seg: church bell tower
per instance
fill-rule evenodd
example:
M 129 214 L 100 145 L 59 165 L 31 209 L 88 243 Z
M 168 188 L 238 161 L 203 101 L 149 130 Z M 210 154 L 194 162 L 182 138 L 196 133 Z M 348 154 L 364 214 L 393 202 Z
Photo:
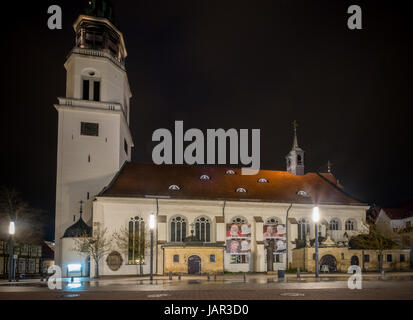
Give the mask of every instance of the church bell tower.
M 125 67 L 126 49 L 122 34 L 115 25 L 113 7 L 109 1 L 101 0 L 91 0 L 88 7 L 77 19 L 73 25 L 76 37 L 75 45 L 69 54 L 64 65 L 67 72 L 65 97 L 60 97 L 55 107 L 58 113 L 57 183 L 56 187 L 55 254 L 55 263 L 61 267 L 64 276 L 70 254 L 62 250 L 62 239 L 67 229 L 79 220 L 78 203 L 84 201 L 83 219 L 90 227 L 92 219 L 92 200 L 113 178 L 125 161 L 130 161 L 133 143 L 129 125 L 129 117 L 131 93 Z
M 287 167 L 287 171 L 295 175 L 304 175 L 304 151 L 298 146 L 297 133 L 297 128 L 298 126 L 296 121 L 294 120 L 293 124 L 294 134 L 293 146 L 291 150 L 287 156 L 286 155 Z

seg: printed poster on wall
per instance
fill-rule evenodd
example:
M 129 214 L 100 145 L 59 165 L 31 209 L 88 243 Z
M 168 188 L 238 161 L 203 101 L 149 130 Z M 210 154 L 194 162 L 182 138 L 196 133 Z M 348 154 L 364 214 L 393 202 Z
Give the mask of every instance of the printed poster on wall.
M 251 226 L 247 224 L 237 223 L 226 224 L 226 234 L 227 238 L 250 238 L 251 236 Z
M 285 253 L 286 251 L 286 230 L 285 225 L 281 224 L 275 224 L 273 225 L 264 225 L 263 228 L 263 236 L 265 241 L 273 240 L 274 242 L 274 253 Z
M 250 252 L 251 246 L 251 240 L 249 239 L 230 239 L 226 241 L 226 253 L 233 254 L 247 254 Z

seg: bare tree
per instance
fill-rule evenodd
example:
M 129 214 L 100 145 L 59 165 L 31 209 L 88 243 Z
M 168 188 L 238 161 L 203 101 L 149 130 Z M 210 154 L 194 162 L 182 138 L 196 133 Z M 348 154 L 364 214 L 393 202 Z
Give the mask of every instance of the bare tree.
M 39 244 L 44 238 L 44 211 L 30 207 L 28 203 L 24 201 L 19 193 L 14 189 L 10 189 L 4 186 L 0 188 L 0 224 L 2 227 L 0 230 L 0 238 L 5 239 L 8 235 L 8 228 L 10 221 L 14 221 L 16 226 L 16 232 L 15 237 L 16 241 L 29 244 L 34 243 Z
M 129 252 L 133 255 L 133 263 L 139 265 L 139 270 L 141 277 L 143 274 L 143 265 L 145 261 L 145 248 L 148 248 L 150 246 L 150 242 L 147 236 L 147 232 L 145 231 L 141 233 L 137 236 L 135 236 L 129 231 L 127 227 L 123 227 L 118 231 L 113 234 L 116 245 L 120 251 L 124 253 L 126 257 L 130 257 Z
M 93 232 L 92 236 L 85 234 L 75 239 L 75 244 L 73 250 L 81 253 L 89 255 L 95 263 L 95 278 L 99 278 L 99 264 L 102 258 L 112 250 L 112 238 L 109 238 L 107 233 L 107 228 L 101 229 L 98 226 Z

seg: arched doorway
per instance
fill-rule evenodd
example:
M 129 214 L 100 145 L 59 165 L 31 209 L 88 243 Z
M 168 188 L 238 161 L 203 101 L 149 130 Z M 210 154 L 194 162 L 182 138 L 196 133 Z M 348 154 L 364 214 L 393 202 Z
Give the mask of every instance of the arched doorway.
M 359 266 L 359 260 L 358 256 L 352 256 L 351 259 L 351 265 L 355 265 Z
M 325 270 L 325 267 L 323 269 L 323 265 L 328 267 L 328 271 L 331 272 L 336 272 L 337 270 L 337 263 L 336 259 L 333 255 L 327 254 L 322 257 L 320 261 L 320 266 L 321 270 Z
M 191 256 L 190 256 L 188 260 L 188 274 L 200 274 L 201 272 L 201 259 L 199 256 L 195 255 Z

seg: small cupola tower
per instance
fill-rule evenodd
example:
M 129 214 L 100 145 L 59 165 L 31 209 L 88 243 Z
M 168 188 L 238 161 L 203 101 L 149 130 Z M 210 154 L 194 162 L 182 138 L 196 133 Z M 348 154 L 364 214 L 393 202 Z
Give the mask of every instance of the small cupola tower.
M 304 150 L 303 150 L 298 146 L 297 133 L 297 128 L 298 126 L 296 120 L 293 121 L 294 135 L 293 146 L 291 150 L 287 156 L 286 157 L 287 167 L 287 171 L 295 175 L 304 175 Z

